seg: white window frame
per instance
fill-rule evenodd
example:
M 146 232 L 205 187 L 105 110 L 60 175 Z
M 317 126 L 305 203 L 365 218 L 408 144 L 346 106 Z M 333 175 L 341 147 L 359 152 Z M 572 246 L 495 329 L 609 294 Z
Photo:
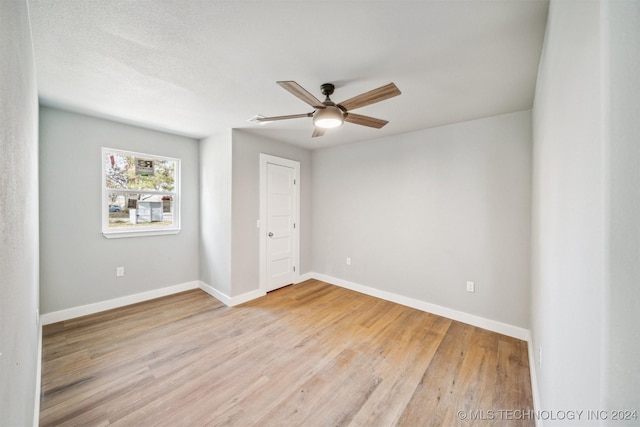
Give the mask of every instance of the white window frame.
M 136 152 L 120 149 L 102 147 L 101 153 L 102 189 L 102 233 L 105 238 L 123 238 L 178 234 L 181 230 L 180 216 L 181 204 L 180 200 L 181 190 L 181 160 L 177 158 L 149 154 Z M 108 189 L 106 183 L 106 179 L 105 156 L 109 153 L 115 153 L 123 155 L 138 157 L 151 160 L 170 161 L 175 162 L 174 191 L 160 191 L 144 189 Z M 173 224 L 169 226 L 134 226 L 123 229 L 115 229 L 109 227 L 109 201 L 106 199 L 109 193 L 138 193 L 173 196 Z

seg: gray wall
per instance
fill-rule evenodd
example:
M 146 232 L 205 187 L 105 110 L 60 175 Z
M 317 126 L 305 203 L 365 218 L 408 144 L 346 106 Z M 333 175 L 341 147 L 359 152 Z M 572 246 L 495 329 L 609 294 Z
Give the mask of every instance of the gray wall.
M 280 142 L 274 141 L 243 130 L 232 130 L 200 140 L 201 241 L 200 246 L 200 280 L 231 298 L 259 289 L 259 231 L 256 224 L 259 217 L 259 155 L 263 153 L 299 161 L 301 165 L 301 225 L 300 272 L 309 271 L 311 252 L 310 242 L 311 226 L 311 155 L 309 151 Z
M 199 280 L 198 241 L 199 237 L 198 144 L 196 140 L 45 107 L 40 109 L 40 187 L 41 311 L 47 313 Z M 113 148 L 181 158 L 181 230 L 180 234 L 133 238 L 105 239 L 101 232 L 101 150 L 103 146 Z M 125 266 L 125 277 L 115 277 L 116 266 Z
M 316 272 L 520 327 L 529 328 L 529 263 L 531 163 L 531 133 L 530 110 L 375 140 L 313 151 L 313 193 L 312 268 Z M 476 282 L 476 293 L 466 293 L 467 280 Z M 352 265 L 346 266 L 345 257 L 351 257 Z
M 233 130 L 233 160 L 232 185 L 233 189 L 232 244 L 232 279 L 233 287 L 231 296 L 235 296 L 258 289 L 259 285 L 259 232 L 256 223 L 260 216 L 259 207 L 259 155 L 263 153 L 300 162 L 300 264 L 298 272 L 303 273 L 310 271 L 311 259 L 311 152 L 301 148 L 260 137 L 246 131 Z
M 602 340 L 604 315 L 602 302 L 604 297 L 604 202 L 601 112 L 602 100 L 600 90 L 601 74 L 599 2 L 551 2 L 547 29 L 537 84 L 533 117 L 534 155 L 532 250 L 532 333 L 541 409 L 601 408 Z M 542 346 L 542 362 L 538 355 Z
M 201 140 L 199 144 L 200 188 L 200 208 L 201 228 L 200 243 L 200 280 L 227 296 L 231 296 L 231 198 L 232 194 L 231 171 L 232 163 L 231 154 L 231 130 Z
M 552 1 L 538 79 L 533 118 L 534 154 L 532 253 L 532 330 L 536 372 L 542 409 L 601 408 L 640 410 L 640 314 L 640 186 L 640 128 L 638 124 L 640 83 L 637 71 L 640 64 L 640 3 L 624 1 Z M 610 419 L 602 425 L 618 425 Z
M 610 285 L 607 293 L 608 339 L 604 347 L 610 352 L 606 372 L 606 403 L 609 408 L 633 408 L 640 411 L 640 160 L 640 60 L 640 2 L 634 0 L 620 1 L 608 1 L 604 10 L 606 46 L 610 48 L 608 55 L 609 61 L 605 70 L 608 93 L 605 102 L 609 165 L 608 192 L 609 201 L 608 212 L 610 242 L 608 264 Z
M 0 152 L 2 157 L 0 180 L 0 426 L 24 426 L 33 424 L 38 366 L 38 330 L 37 315 L 39 294 L 38 285 L 38 124 L 38 105 L 30 28 L 26 1 L 0 1 Z

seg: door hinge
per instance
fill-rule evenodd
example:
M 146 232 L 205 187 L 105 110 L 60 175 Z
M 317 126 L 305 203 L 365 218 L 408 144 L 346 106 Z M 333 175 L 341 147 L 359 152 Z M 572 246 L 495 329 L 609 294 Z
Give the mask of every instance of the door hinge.
M 293 271 L 295 272 L 296 271 L 296 267 L 294 265 L 293 267 Z
M 293 224 L 293 228 L 295 229 L 296 228 L 296 224 L 294 222 Z
M 296 181 L 294 178 L 293 183 L 295 185 L 296 185 Z

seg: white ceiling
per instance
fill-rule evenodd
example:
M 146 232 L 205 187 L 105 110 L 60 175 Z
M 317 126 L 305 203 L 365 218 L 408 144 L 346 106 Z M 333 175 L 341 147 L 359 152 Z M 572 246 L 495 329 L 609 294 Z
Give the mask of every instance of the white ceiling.
M 311 149 L 528 109 L 532 106 L 537 70 L 542 46 L 548 3 L 542 0 L 339 1 L 147 0 L 29 0 L 40 98 L 44 104 L 199 138 L 230 128 L 243 128 Z M 394 81 L 403 95 L 354 111 L 387 120 L 391 123 L 378 130 L 347 123 L 319 138 L 311 138 L 312 122 L 308 117 L 259 126 L 246 121 L 256 114 L 271 116 L 311 112 L 312 108 L 275 84 L 277 80 L 294 80 L 322 100 L 319 86 L 327 81 L 336 84 L 335 103 Z

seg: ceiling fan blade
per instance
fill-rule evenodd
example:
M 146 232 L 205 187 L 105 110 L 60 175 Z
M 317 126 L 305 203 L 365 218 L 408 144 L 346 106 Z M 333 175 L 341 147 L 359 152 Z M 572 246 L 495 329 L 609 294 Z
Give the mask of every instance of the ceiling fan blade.
M 311 106 L 315 108 L 320 108 L 324 106 L 321 101 L 314 96 L 294 81 L 278 81 L 277 83 L 292 94 Z
M 388 121 L 368 116 L 361 115 L 353 113 L 346 113 L 344 119 L 347 122 L 351 123 L 370 127 L 379 129 L 386 125 Z
M 326 131 L 326 129 L 317 127 L 314 127 L 314 130 L 312 134 L 312 137 L 319 137 L 324 135 Z
M 299 114 L 291 115 L 278 116 L 268 117 L 264 117 L 259 115 L 252 118 L 250 121 L 261 123 L 265 123 L 275 121 L 291 119 L 309 117 L 313 117 L 313 112 L 308 113 Z
M 361 94 L 340 103 L 337 105 L 348 111 L 359 108 L 385 100 L 402 94 L 394 83 L 390 83 L 386 85 Z

